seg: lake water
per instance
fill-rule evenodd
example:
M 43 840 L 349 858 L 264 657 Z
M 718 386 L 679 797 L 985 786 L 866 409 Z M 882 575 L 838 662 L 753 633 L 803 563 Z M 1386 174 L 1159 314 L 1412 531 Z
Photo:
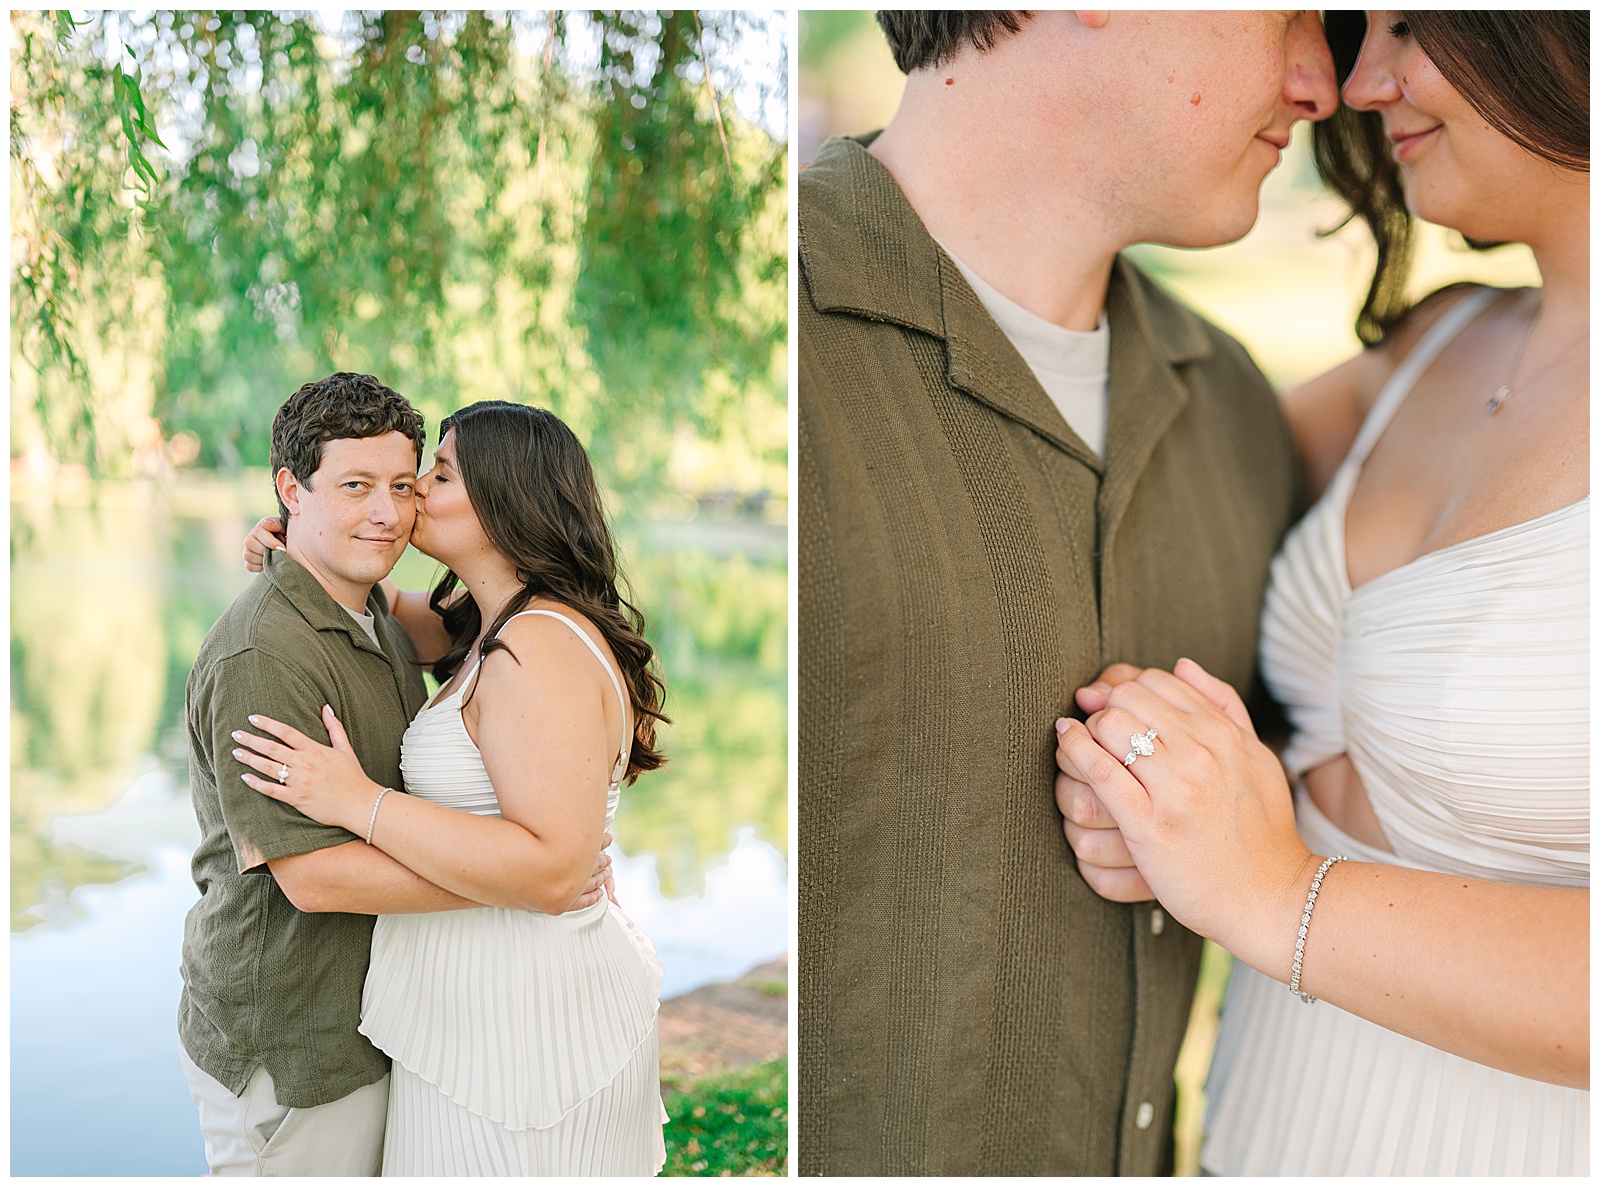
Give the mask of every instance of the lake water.
M 175 1026 L 183 917 L 197 896 L 187 866 L 197 833 L 188 799 L 182 723 L 183 682 L 205 630 L 248 580 L 237 559 L 243 532 L 265 508 L 254 491 L 232 483 L 193 481 L 179 490 L 109 485 L 71 503 L 12 506 L 12 707 L 11 1173 L 15 1175 L 189 1175 L 206 1173 L 199 1130 L 177 1060 Z M 625 790 L 613 848 L 618 896 L 625 910 L 654 941 L 667 969 L 664 997 L 732 976 L 786 951 L 788 914 L 785 773 L 785 574 L 781 525 L 689 522 L 621 527 L 624 560 L 667 676 L 672 724 L 662 735 L 670 766 Z M 407 589 L 431 584 L 434 563 L 410 552 L 395 574 Z

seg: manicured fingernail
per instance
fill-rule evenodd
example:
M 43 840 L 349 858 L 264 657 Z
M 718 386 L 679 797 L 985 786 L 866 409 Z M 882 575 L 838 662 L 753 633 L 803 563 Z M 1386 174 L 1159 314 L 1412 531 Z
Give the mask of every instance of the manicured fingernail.
M 1108 695 L 1111 690 L 1111 686 L 1104 682 L 1097 681 L 1089 686 L 1089 691 L 1102 695 Z
M 259 724 L 260 718 L 258 715 L 253 714 L 248 716 L 248 721 L 253 724 Z
M 1070 720 L 1064 717 L 1056 718 L 1055 727 L 1058 736 L 1064 735 L 1070 724 Z
M 243 740 L 243 731 L 233 731 L 230 736 L 235 740 Z
M 245 781 L 248 785 L 249 779 L 249 775 L 240 775 L 241 781 Z
M 244 750 L 235 748 L 237 749 L 232 750 L 232 755 L 237 759 L 242 759 L 244 756 Z

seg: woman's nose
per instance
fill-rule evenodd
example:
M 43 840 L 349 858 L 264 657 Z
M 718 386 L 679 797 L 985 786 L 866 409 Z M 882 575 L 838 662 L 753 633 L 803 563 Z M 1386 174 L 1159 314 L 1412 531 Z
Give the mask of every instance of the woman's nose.
M 1374 32 L 1369 28 L 1356 63 L 1342 90 L 1344 101 L 1357 110 L 1373 110 L 1398 100 L 1402 94 L 1392 63 L 1392 55 L 1384 54 L 1374 46 Z

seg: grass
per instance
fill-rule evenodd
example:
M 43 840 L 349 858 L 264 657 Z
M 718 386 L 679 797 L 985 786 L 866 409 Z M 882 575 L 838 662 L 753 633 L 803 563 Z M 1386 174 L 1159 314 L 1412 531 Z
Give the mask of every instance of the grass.
M 675 1176 L 715 1176 L 784 1175 L 786 1170 L 788 1114 L 786 1057 L 764 1063 L 711 1075 L 680 1089 L 665 1084 L 665 1106 L 671 1119 L 664 1130 L 668 1156 L 661 1174 Z

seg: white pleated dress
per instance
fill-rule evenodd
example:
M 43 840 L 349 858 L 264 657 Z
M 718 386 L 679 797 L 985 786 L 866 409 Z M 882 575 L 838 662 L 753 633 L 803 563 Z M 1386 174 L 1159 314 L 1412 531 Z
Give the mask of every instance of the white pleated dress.
M 1432 552 L 1351 590 L 1345 566 L 1344 513 L 1361 466 L 1398 405 L 1438 352 L 1494 297 L 1487 289 L 1468 296 L 1446 314 L 1397 370 L 1323 498 L 1291 533 L 1274 564 L 1263 619 L 1262 672 L 1295 728 L 1283 761 L 1295 780 L 1300 833 L 1313 852 L 1532 886 L 1589 886 L 1589 500 Z M 1401 1036 L 1323 1002 L 1307 1006 L 1280 983 L 1235 963 L 1209 1080 L 1204 1170 L 1228 1175 L 1588 1175 L 1589 1094 L 1493 1070 Z M 1345 835 L 1323 816 L 1298 784 L 1300 775 L 1343 753 L 1353 762 L 1394 853 L 1375 850 Z
M 650 943 L 615 905 L 605 898 L 588 908 L 556 917 L 496 907 L 377 918 L 359 1030 L 393 1059 L 383 1175 L 656 1175 L 665 1160 L 658 1064 L 657 1015 L 663 970 Z M 499 816 L 499 805 L 478 751 L 461 722 L 461 700 L 475 673 L 469 672 L 456 691 L 422 709 L 405 734 L 401 761 L 407 792 L 461 811 Z M 606 669 L 629 718 L 620 683 L 599 649 L 575 623 L 554 611 L 534 611 L 568 624 Z M 625 742 L 608 790 L 607 827 L 613 822 L 629 754 Z

